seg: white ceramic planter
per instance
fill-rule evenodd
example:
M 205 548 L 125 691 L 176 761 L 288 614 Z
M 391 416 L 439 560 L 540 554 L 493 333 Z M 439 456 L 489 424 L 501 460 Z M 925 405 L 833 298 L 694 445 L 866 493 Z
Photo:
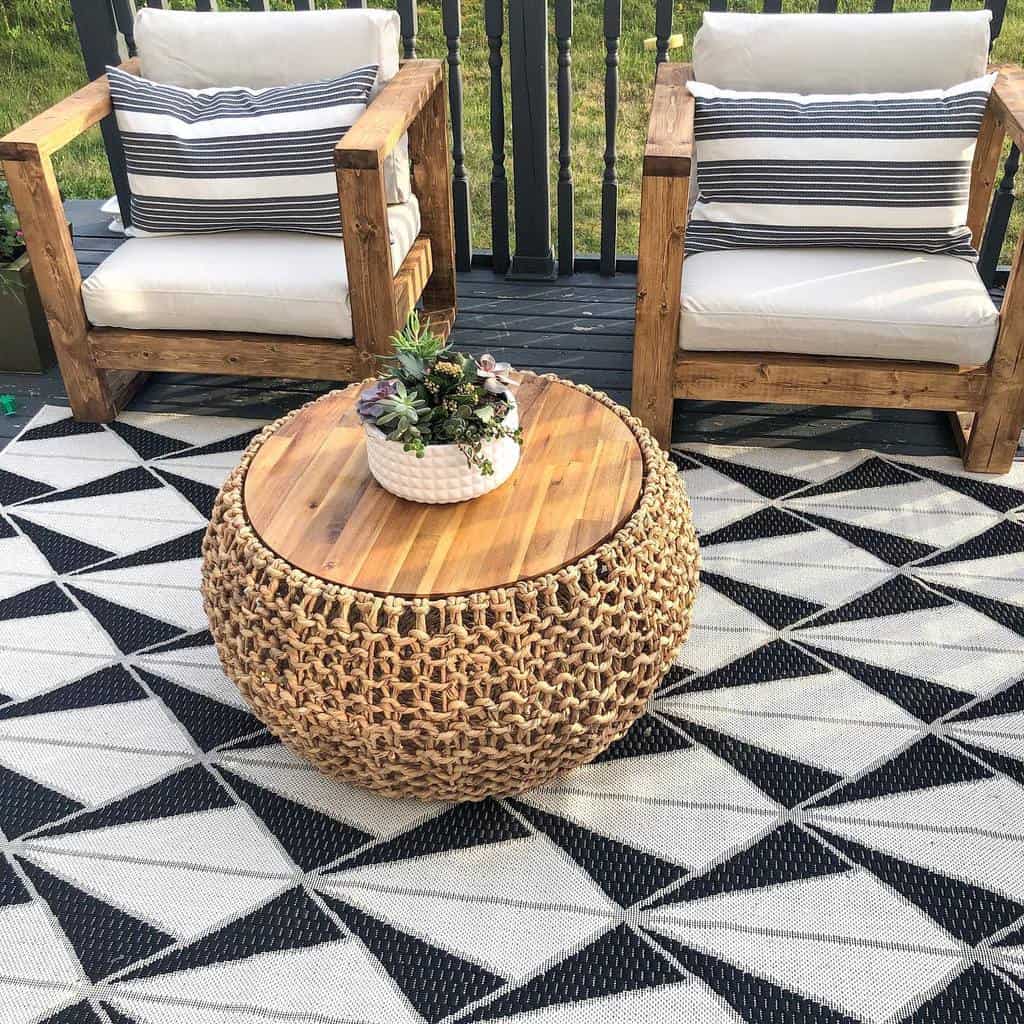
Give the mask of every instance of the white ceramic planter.
M 469 465 L 463 452 L 455 445 L 439 445 L 427 446 L 422 457 L 404 450 L 400 442 L 388 440 L 380 430 L 371 424 L 364 423 L 369 469 L 379 484 L 391 493 L 411 501 L 434 504 L 459 502 L 478 497 L 495 489 L 509 478 L 517 466 L 520 455 L 520 445 L 512 438 L 500 438 L 483 445 L 482 454 L 491 461 L 494 471 L 492 475 L 485 476 L 474 466 Z M 519 424 L 517 407 L 513 405 L 503 423 L 514 430 Z

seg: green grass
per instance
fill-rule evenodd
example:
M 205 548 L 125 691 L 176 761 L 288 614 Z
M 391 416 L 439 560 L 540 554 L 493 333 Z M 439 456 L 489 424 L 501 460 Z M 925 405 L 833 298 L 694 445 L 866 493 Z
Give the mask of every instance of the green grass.
M 0 0 L 0 132 L 6 131 L 86 81 L 67 0 Z M 595 253 L 599 248 L 604 139 L 604 44 L 599 0 L 576 3 L 573 45 L 573 175 L 575 184 L 576 248 L 579 253 Z M 638 225 L 640 164 L 654 72 L 654 54 L 644 49 L 644 40 L 652 35 L 654 0 L 623 0 L 617 170 L 619 182 L 618 251 L 635 252 Z M 462 52 L 466 165 L 471 188 L 473 243 L 478 250 L 490 248 L 489 179 L 491 174 L 487 50 L 481 0 L 463 2 Z M 60 153 L 57 170 L 66 197 L 109 196 L 111 187 L 99 133 L 95 129 Z M 996 60 L 1021 61 L 1024 56 L 1024 0 L 1011 0 L 995 54 Z M 439 56 L 445 53 L 438 0 L 420 3 L 419 55 Z M 689 0 L 677 3 L 673 30 L 684 35 L 685 46 L 671 53 L 672 60 L 686 59 L 704 4 Z M 552 232 L 557 219 L 554 191 L 557 174 L 557 141 L 554 81 L 555 57 L 553 4 L 550 15 Z M 1017 200 L 1003 256 L 1007 261 L 1024 223 L 1024 197 Z M 840 0 L 843 11 L 866 10 L 871 0 Z M 792 0 L 786 9 L 812 9 L 812 0 Z M 910 0 L 900 9 L 926 8 L 926 0 Z M 511 139 L 506 166 L 512 189 Z M 319 6 L 338 6 L 342 0 L 320 0 Z M 506 60 L 506 119 L 510 122 Z M 241 0 L 221 0 L 221 7 L 240 5 Z M 736 8 L 755 9 L 754 2 L 739 2 Z M 384 0 L 371 0 L 371 6 L 391 6 Z

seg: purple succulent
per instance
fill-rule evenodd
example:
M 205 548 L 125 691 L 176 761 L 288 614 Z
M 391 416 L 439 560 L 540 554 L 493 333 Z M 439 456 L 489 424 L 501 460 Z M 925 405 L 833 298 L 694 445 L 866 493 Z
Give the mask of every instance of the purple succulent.
M 504 362 L 497 362 L 492 354 L 487 353 L 480 356 L 477 362 L 477 376 L 482 379 L 485 390 L 492 394 L 501 395 L 511 392 L 517 385 L 517 383 L 507 375 L 511 370 L 511 364 Z
M 394 396 L 397 389 L 397 382 L 392 379 L 382 379 L 374 382 L 360 393 L 357 405 L 357 412 L 362 420 L 374 423 L 384 411 L 380 404 L 382 400 Z

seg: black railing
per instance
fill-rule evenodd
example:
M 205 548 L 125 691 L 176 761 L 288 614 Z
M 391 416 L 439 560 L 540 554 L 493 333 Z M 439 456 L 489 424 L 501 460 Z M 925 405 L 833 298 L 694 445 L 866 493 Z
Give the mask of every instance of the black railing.
M 604 137 L 598 255 L 582 256 L 575 251 L 578 231 L 573 158 L 573 89 L 572 66 L 574 13 L 592 12 L 594 7 L 574 9 L 574 0 L 554 0 L 554 33 L 557 152 L 557 261 L 552 246 L 549 91 L 549 17 L 547 0 L 472 0 L 482 5 L 485 41 L 487 51 L 491 161 L 489 188 L 491 253 L 474 251 L 469 176 L 466 163 L 462 64 L 463 24 L 461 0 L 440 0 L 444 53 L 426 54 L 418 51 L 418 14 L 415 0 L 392 0 L 400 16 L 403 57 L 440 56 L 447 61 L 457 265 L 462 270 L 477 262 L 514 277 L 545 278 L 570 274 L 580 267 L 599 268 L 604 275 L 635 268 L 635 259 L 618 251 L 619 193 L 619 55 L 622 30 L 622 0 L 600 0 L 604 56 Z M 88 74 L 96 78 L 107 65 L 135 52 L 132 31 L 134 0 L 71 0 Z M 979 267 L 986 282 L 993 284 L 1012 209 L 1020 153 L 1015 146 L 1010 149 L 991 208 L 983 239 Z M 101 128 L 124 220 L 128 223 L 128 183 L 120 141 L 111 118 Z M 655 55 L 651 68 L 667 59 L 673 27 L 674 0 L 650 0 Z M 515 218 L 510 225 L 504 70 L 509 69 Z M 985 0 L 992 13 L 992 38 L 999 36 L 1007 0 Z M 760 0 L 763 13 L 783 11 L 783 0 Z M 875 13 L 892 12 L 895 0 L 872 0 Z M 817 0 L 818 12 L 835 13 L 838 0 Z M 191 0 L 200 12 L 216 9 L 218 0 Z M 270 0 L 245 0 L 250 10 L 269 10 Z M 951 0 L 930 0 L 931 11 L 951 10 Z M 295 10 L 313 10 L 317 0 L 292 0 Z M 707 0 L 710 11 L 726 11 L 729 0 Z M 344 0 L 345 7 L 367 7 L 366 0 Z M 168 7 L 168 0 L 144 0 L 151 7 Z

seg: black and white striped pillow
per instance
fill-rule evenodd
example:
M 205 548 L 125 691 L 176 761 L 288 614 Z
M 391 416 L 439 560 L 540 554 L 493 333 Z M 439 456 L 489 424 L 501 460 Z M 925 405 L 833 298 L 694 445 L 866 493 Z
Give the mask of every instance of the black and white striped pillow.
M 243 230 L 284 230 L 340 235 L 340 211 L 333 157 L 334 147 L 366 107 L 379 68 L 371 64 L 335 79 L 255 90 L 246 88 L 210 88 L 197 91 L 151 81 L 108 67 L 111 95 L 124 148 L 130 186 L 133 234 L 192 233 Z
M 995 74 L 947 89 L 898 94 L 810 95 L 729 91 L 696 81 L 687 84 L 694 97 L 698 196 L 686 231 L 686 252 L 757 247 L 877 247 L 948 254 L 972 260 L 977 258 L 966 223 L 971 166 L 977 138 Z

